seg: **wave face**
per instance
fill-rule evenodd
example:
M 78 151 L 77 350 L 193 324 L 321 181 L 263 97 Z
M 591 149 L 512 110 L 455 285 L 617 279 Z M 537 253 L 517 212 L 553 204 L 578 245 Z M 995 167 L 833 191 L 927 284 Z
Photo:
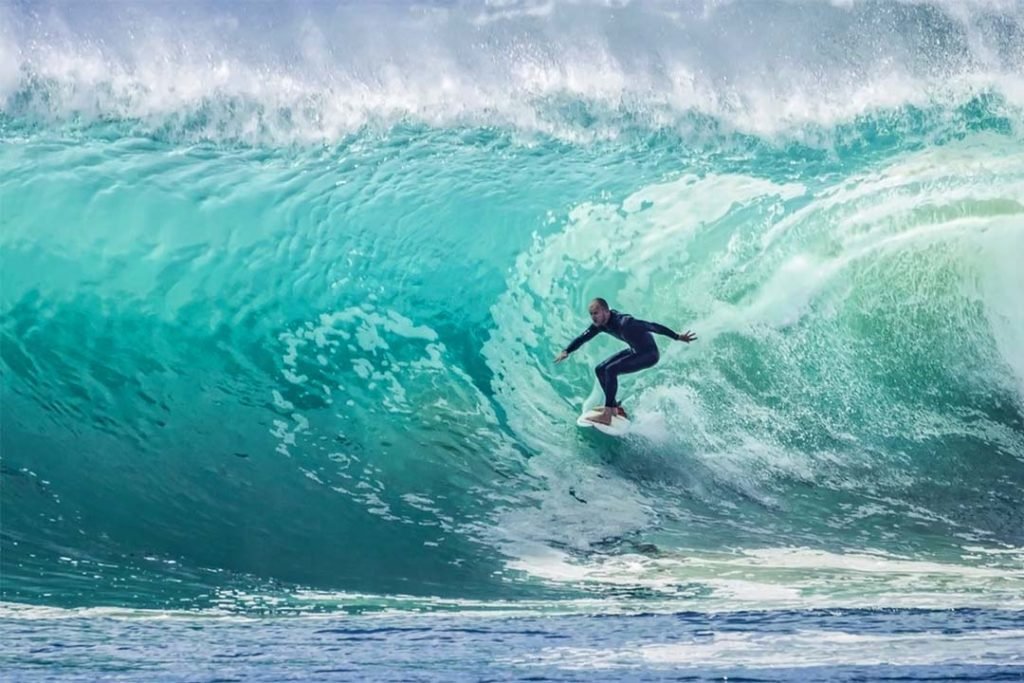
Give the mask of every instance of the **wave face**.
M 1024 596 L 1024 202 L 1024 10 L 1016 2 L 741 2 L 576 4 L 530 2 L 253 6 L 205 3 L 95 6 L 15 3 L 0 7 L 0 212 L 2 338 L 3 600 L 44 605 L 235 609 L 428 608 L 526 599 L 553 604 L 791 605 L 1008 605 Z M 609 337 L 595 340 L 557 368 L 550 359 L 587 325 L 586 303 L 594 295 L 640 317 L 698 332 L 692 346 L 662 342 L 662 362 L 622 383 L 637 426 L 629 439 L 609 440 L 573 425 L 581 404 L 599 399 L 591 367 L 619 347 Z

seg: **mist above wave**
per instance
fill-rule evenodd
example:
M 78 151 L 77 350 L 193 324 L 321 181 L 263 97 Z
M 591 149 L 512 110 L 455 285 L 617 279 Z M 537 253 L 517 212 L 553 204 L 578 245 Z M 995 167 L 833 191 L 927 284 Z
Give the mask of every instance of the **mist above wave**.
M 333 142 L 362 128 L 408 122 L 431 126 L 498 126 L 570 139 L 610 138 L 630 129 L 692 128 L 694 117 L 710 117 L 715 127 L 761 136 L 801 136 L 807 128 L 835 126 L 866 115 L 908 107 L 958 107 L 980 96 L 995 96 L 997 110 L 1017 120 L 1024 100 L 1024 11 L 1016 3 L 813 3 L 772 2 L 603 4 L 496 2 L 483 4 L 353 5 L 334 7 L 302 3 L 241 8 L 227 3 L 9 7 L 0 11 L 0 109 L 13 124 L 79 126 L 130 120 L 140 132 L 277 144 Z

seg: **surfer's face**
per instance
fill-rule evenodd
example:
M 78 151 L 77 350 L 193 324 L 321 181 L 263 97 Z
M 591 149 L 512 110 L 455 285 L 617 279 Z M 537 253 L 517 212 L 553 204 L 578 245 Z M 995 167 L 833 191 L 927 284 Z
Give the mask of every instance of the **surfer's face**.
M 594 324 L 598 326 L 604 326 L 607 322 L 610 316 L 610 310 L 604 307 L 599 302 L 591 302 L 588 308 L 591 319 Z

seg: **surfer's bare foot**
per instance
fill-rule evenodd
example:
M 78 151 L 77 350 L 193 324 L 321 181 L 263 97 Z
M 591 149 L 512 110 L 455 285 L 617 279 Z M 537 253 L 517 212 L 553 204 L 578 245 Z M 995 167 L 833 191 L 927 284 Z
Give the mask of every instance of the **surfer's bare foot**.
M 592 422 L 605 425 L 610 425 L 614 409 L 606 406 L 600 414 L 588 416 L 587 419 Z
M 629 419 L 626 413 L 622 407 L 620 406 L 616 406 L 615 410 L 615 414 L 620 417 L 625 419 Z

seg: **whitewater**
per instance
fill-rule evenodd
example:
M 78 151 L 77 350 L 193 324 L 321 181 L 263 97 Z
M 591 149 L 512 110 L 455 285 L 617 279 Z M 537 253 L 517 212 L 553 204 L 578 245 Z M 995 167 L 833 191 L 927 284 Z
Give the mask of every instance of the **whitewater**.
M 988 1 L 423 2 L 90 4 L 0 1 L 0 659 L 14 680 L 195 680 L 221 673 L 246 679 L 617 679 L 755 675 L 763 679 L 933 677 L 1004 679 L 1024 675 L 1024 2 Z M 692 345 L 660 339 L 661 363 L 620 381 L 620 398 L 635 420 L 629 437 L 617 440 L 574 425 L 581 408 L 601 399 L 592 368 L 622 344 L 603 334 L 557 366 L 551 359 L 588 325 L 587 302 L 600 295 L 625 312 L 699 335 Z M 324 650 L 341 648 L 348 666 L 324 666 Z

